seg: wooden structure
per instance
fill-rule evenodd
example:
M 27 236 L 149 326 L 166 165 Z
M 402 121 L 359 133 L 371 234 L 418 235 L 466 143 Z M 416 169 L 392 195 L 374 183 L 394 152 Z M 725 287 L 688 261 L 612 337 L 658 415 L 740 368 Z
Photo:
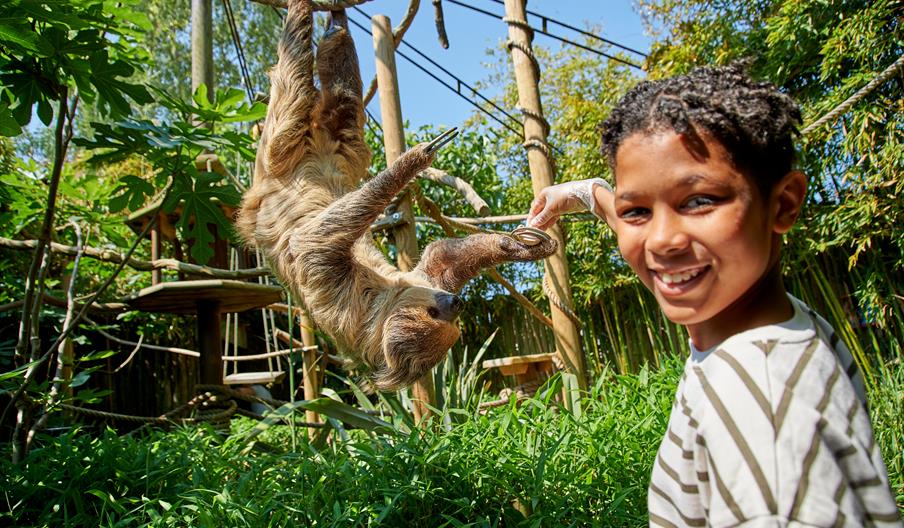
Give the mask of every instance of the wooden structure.
M 197 338 L 200 355 L 200 378 L 202 384 L 223 384 L 223 359 L 221 353 L 221 314 L 239 312 L 264 306 L 279 301 L 282 295 L 282 287 L 229 280 L 216 279 L 208 280 L 163 282 L 141 290 L 122 300 L 133 309 L 148 312 L 197 315 Z
M 486 369 L 498 368 L 501 374 L 507 376 L 514 376 L 517 385 L 522 386 L 539 379 L 549 378 L 558 369 L 555 363 L 555 353 L 545 353 L 492 359 L 483 361 L 482 366 Z

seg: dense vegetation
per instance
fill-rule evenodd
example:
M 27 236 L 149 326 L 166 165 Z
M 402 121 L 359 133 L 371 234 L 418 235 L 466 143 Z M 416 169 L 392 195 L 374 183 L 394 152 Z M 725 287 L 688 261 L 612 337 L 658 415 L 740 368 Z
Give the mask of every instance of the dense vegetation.
M 188 3 L 157 0 L 137 2 L 11 0 L 0 5 L 0 259 L 0 437 L 0 473 L 5 483 L 0 523 L 22 526 L 152 525 L 253 526 L 317 525 L 513 526 L 644 526 L 647 475 L 666 421 L 687 337 L 667 320 L 618 255 L 611 234 L 597 222 L 570 223 L 567 250 L 593 390 L 561 399 L 559 376 L 532 400 L 479 412 L 477 406 L 501 380 L 478 374 L 479 358 L 507 354 L 546 333 L 487 276 L 468 285 L 463 337 L 437 375 L 440 402 L 431 427 L 414 429 L 407 394 L 364 396 L 351 380 L 333 376 L 322 408 L 346 417 L 338 399 L 380 414 L 389 424 L 360 415 L 354 429 L 333 418 L 311 440 L 294 422 L 234 420 L 231 432 L 195 427 L 125 433 L 100 421 L 70 429 L 75 419 L 60 404 L 90 406 L 113 398 L 101 380 L 131 352 L 99 337 L 98 329 L 166 345 L 192 347 L 191 325 L 177 316 L 133 313 L 70 324 L 79 302 L 111 301 L 150 283 L 149 273 L 91 258 L 76 259 L 43 249 L 51 242 L 150 257 L 149 250 L 122 217 L 153 204 L 186 212 L 174 228 L 191 249 L 185 257 L 204 264 L 210 257 L 211 224 L 228 233 L 228 220 L 214 202 L 236 205 L 255 154 L 251 126 L 266 110 L 245 93 L 225 19 L 215 22 L 214 46 L 220 90 L 189 93 Z M 801 103 L 807 125 L 834 108 L 902 55 L 901 6 L 894 0 L 639 0 L 637 5 L 656 40 L 642 72 L 572 47 L 537 50 L 543 70 L 541 86 L 560 181 L 609 173 L 600 153 L 597 126 L 627 88 L 643 79 L 685 71 L 696 65 L 747 59 L 755 75 L 773 80 Z M 788 288 L 827 317 L 852 349 L 867 378 L 873 421 L 899 503 L 904 511 L 904 191 L 904 77 L 899 72 L 837 118 L 800 138 L 800 166 L 811 177 L 809 204 L 784 249 Z M 526 211 L 531 189 L 520 139 L 476 113 L 467 129 L 434 165 L 466 178 L 498 215 Z M 253 91 L 263 91 L 280 21 L 277 11 L 249 1 L 234 2 Z M 501 48 L 487 82 L 506 87 L 498 103 L 508 109 L 517 105 L 509 58 Z M 501 272 L 543 306 L 538 267 L 508 266 Z M 422 182 L 422 190 L 452 216 L 473 216 L 469 208 L 445 187 Z M 193 160 L 212 150 L 231 168 L 232 179 L 198 168 Z M 368 126 L 376 171 L 383 163 L 378 129 Z M 421 245 L 442 233 L 435 226 L 418 225 Z M 434 134 L 425 128 L 409 133 L 411 143 Z M 294 403 L 277 411 L 284 417 L 304 408 Z M 11 248 L 20 240 L 38 241 L 26 251 Z M 391 257 L 392 239 L 377 237 Z

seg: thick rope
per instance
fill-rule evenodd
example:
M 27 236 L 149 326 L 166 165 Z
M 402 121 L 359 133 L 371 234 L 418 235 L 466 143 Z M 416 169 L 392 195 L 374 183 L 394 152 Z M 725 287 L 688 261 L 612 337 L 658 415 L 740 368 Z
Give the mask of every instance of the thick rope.
M 820 118 L 803 129 L 800 133 L 805 136 L 817 129 L 830 122 L 834 122 L 839 116 L 845 113 L 855 104 L 876 88 L 890 79 L 904 68 L 904 55 L 900 55 L 898 59 L 872 80 L 835 108 Z
M 513 48 L 519 49 L 528 57 L 536 78 L 538 81 L 540 78 L 540 68 L 539 63 L 529 46 L 521 43 L 509 40 L 505 44 L 510 51 Z
M 570 306 L 565 303 L 554 291 L 549 281 L 549 273 L 544 274 L 544 279 L 542 284 L 543 290 L 550 302 L 553 304 L 569 318 L 579 329 L 583 326 L 583 322 L 577 315 Z
M 533 118 L 539 122 L 543 128 L 544 132 L 544 136 L 549 136 L 551 129 L 550 123 L 548 121 L 541 113 L 532 111 L 533 110 L 518 106 L 520 107 L 515 108 L 523 114 L 521 115 L 527 116 Z

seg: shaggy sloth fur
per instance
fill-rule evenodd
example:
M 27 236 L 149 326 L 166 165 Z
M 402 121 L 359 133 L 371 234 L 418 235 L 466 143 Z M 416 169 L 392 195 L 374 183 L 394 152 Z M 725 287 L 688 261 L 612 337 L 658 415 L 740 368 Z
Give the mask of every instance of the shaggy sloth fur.
M 318 91 L 314 81 L 315 56 L 312 47 L 312 8 L 309 0 L 290 0 L 285 29 L 278 47 L 278 63 L 271 72 L 270 103 L 257 156 L 253 186 L 245 193 L 236 227 L 246 241 L 262 250 L 278 278 L 303 300 L 316 324 L 336 341 L 342 352 L 357 364 L 366 364 L 377 389 L 389 390 L 413 383 L 443 358 L 460 333 L 455 321 L 463 303 L 454 293 L 483 268 L 511 260 L 532 260 L 548 256 L 557 249 L 554 240 L 530 247 L 504 235 L 486 234 L 437 241 L 427 246 L 416 269 L 405 273 L 388 263 L 373 242 L 368 228 L 406 183 L 431 164 L 434 154 L 424 143 L 413 147 L 382 173 L 358 187 L 370 165 L 370 153 L 363 139 L 362 86 L 354 47 L 343 11 L 332 12 L 330 26 L 317 48 L 316 65 L 321 87 Z

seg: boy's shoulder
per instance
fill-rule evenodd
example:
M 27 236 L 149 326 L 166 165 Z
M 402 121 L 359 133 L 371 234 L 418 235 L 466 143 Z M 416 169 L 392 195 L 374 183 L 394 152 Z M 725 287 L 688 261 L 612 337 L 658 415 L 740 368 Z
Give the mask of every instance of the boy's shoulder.
M 714 348 L 706 351 L 693 350 L 688 362 L 688 374 L 698 378 L 702 375 L 706 378 L 739 380 L 749 383 L 768 385 L 777 380 L 783 381 L 782 386 L 793 388 L 800 384 L 815 385 L 827 382 L 841 375 L 849 381 L 857 399 L 865 403 L 866 399 L 862 376 L 851 352 L 829 323 L 806 304 L 789 294 L 794 310 L 792 318 L 784 322 L 751 329 L 733 336 Z

